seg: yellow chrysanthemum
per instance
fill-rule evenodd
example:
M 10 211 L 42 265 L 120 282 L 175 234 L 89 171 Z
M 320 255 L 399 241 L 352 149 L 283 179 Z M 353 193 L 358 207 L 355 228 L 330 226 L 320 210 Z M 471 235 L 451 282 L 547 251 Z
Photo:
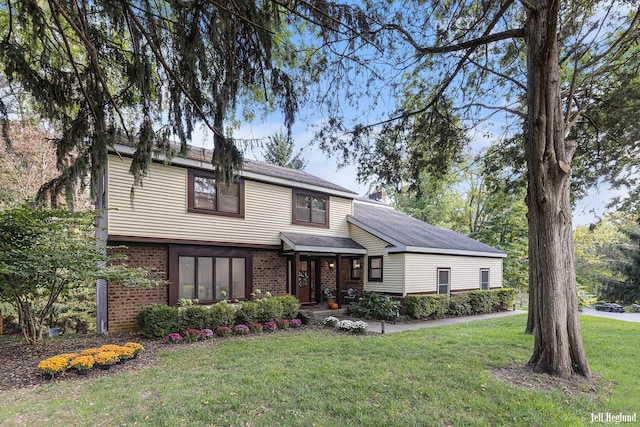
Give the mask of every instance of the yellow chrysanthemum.
M 84 356 L 79 356 L 69 362 L 69 367 L 79 370 L 89 369 L 92 368 L 95 363 L 94 357 L 91 355 L 82 355 Z
M 94 355 L 94 359 L 96 364 L 103 365 L 109 365 L 115 363 L 119 360 L 119 355 L 112 351 L 100 351 Z
M 38 364 L 37 368 L 40 372 L 50 374 L 54 374 L 66 369 L 68 363 L 68 359 L 64 357 L 58 356 L 53 356 L 53 357 L 43 360 Z
M 97 348 L 89 348 L 80 352 L 80 355 L 91 355 L 91 356 L 99 352 L 100 350 Z

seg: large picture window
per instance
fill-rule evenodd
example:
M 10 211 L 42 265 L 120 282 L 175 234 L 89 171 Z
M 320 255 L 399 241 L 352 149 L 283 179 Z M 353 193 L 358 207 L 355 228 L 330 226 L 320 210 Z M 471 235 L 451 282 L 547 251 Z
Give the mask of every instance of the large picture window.
M 368 281 L 383 281 L 383 258 L 380 256 L 373 257 L 368 257 Z
M 250 254 L 243 250 L 199 247 L 175 246 L 170 249 L 170 282 L 169 301 L 171 305 L 175 305 L 181 299 L 197 299 L 201 303 L 210 303 L 226 299 L 228 300 L 245 299 L 250 292 L 250 281 L 251 261 Z
M 216 182 L 215 175 L 209 172 L 201 171 L 189 170 L 188 175 L 188 211 L 200 213 L 242 217 L 244 216 L 244 180 L 239 180 L 229 184 Z
M 322 194 L 310 193 L 299 190 L 293 190 L 292 222 L 295 224 L 309 225 L 325 227 L 329 227 L 329 200 L 328 196 Z

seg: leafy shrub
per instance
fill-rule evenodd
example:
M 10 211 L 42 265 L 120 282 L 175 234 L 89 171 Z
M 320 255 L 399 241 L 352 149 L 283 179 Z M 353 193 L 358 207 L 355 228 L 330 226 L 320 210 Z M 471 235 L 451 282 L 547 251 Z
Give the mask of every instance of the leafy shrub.
M 216 328 L 216 335 L 218 335 L 220 337 L 224 337 L 228 336 L 232 333 L 232 329 L 230 327 L 224 326 L 220 326 Z
M 417 319 L 440 318 L 444 316 L 449 311 L 449 297 L 446 295 L 409 295 L 404 298 L 402 305 L 403 309 L 403 313 L 410 317 Z
M 511 288 L 504 288 L 496 290 L 489 291 L 495 294 L 498 300 L 498 310 L 503 311 L 510 309 L 514 305 L 515 301 L 516 294 L 515 289 Z
M 236 311 L 234 307 L 225 301 L 222 301 L 215 304 L 209 309 L 210 315 L 210 329 L 215 330 L 220 327 L 226 327 L 230 328 L 235 325 L 236 317 Z
M 310 325 L 314 324 L 316 315 L 310 310 L 305 310 L 303 311 L 299 311 L 297 315 L 297 319 L 301 320 L 302 324 L 305 325 Z
M 258 321 L 264 324 L 268 322 L 275 322 L 283 317 L 284 309 L 282 303 L 281 298 L 264 298 L 256 300 L 258 307 Z
M 207 328 L 211 325 L 211 313 L 209 309 L 205 307 L 201 306 L 186 306 L 188 307 L 179 310 L 180 315 L 183 328 L 188 329 L 197 329 L 199 330 Z
M 247 325 L 241 324 L 237 324 L 233 329 L 234 334 L 239 335 L 247 335 L 250 331 L 249 327 Z
M 279 329 L 288 329 L 290 325 L 290 321 L 287 319 L 280 319 L 276 322 Z
M 263 330 L 267 332 L 273 332 L 277 330 L 278 328 L 277 324 L 273 321 L 268 321 L 270 322 L 266 322 L 263 326 Z
M 466 316 L 471 314 L 472 308 L 468 294 L 460 294 L 450 297 L 449 302 L 449 306 L 447 314 L 453 316 Z
M 257 303 L 253 301 L 242 301 L 237 304 L 236 317 L 236 324 L 245 324 L 247 325 L 258 321 L 259 313 L 259 308 Z
M 159 304 L 153 304 L 144 308 L 137 316 L 136 321 L 143 335 L 148 338 L 155 338 L 164 337 L 173 332 L 182 329 L 180 316 L 177 308 Z
M 249 325 L 249 329 L 251 333 L 255 334 L 262 333 L 263 331 L 263 325 L 260 323 L 252 323 L 250 324 Z
M 280 300 L 283 308 L 283 313 L 282 318 L 290 320 L 296 318 L 297 315 L 300 309 L 300 304 L 297 298 L 290 295 L 278 297 L 276 298 Z
M 334 327 L 338 324 L 339 320 L 338 318 L 331 316 L 329 316 L 325 318 L 323 322 L 323 325 L 327 327 Z
M 379 319 L 384 320 L 396 316 L 398 313 L 398 303 L 394 302 L 389 296 L 374 292 L 365 292 L 364 296 L 355 304 L 354 311 L 356 315 L 369 319 Z
M 479 314 L 490 313 L 495 311 L 494 306 L 494 300 L 493 295 L 488 291 L 472 291 L 467 294 L 469 297 L 469 301 L 471 305 L 471 309 L 473 314 Z

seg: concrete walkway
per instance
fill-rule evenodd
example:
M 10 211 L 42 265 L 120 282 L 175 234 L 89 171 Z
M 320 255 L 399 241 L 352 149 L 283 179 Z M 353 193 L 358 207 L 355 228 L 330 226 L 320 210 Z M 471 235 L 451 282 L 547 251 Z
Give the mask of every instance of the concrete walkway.
M 384 333 L 392 333 L 431 327 L 482 320 L 492 318 L 509 316 L 519 314 L 524 314 L 528 312 L 521 310 L 516 310 L 514 311 L 507 311 L 480 315 L 460 317 L 449 318 L 434 320 L 410 322 L 399 322 L 395 324 L 387 322 L 384 323 Z M 370 320 L 366 320 L 369 326 L 368 332 L 382 333 L 382 322 Z

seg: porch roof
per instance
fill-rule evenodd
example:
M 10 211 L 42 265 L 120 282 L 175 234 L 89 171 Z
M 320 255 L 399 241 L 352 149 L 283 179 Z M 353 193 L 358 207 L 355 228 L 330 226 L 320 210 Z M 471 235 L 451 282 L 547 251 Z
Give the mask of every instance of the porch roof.
M 280 236 L 283 243 L 294 251 L 299 252 L 331 253 L 340 254 L 350 254 L 363 255 L 367 253 L 365 248 L 353 240 L 349 238 L 314 235 L 298 233 L 281 232 Z

